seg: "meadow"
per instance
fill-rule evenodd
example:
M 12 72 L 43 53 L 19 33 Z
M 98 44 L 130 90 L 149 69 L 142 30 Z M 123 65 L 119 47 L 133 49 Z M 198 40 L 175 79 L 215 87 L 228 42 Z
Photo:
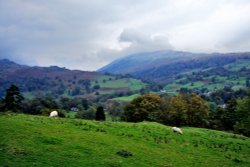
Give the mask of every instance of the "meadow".
M 136 98 L 137 97 L 141 95 L 139 94 L 132 94 L 134 95 L 126 96 L 125 96 L 114 98 L 111 100 L 120 101 L 129 102 Z
M 115 77 L 109 76 L 100 76 L 94 81 L 91 82 L 92 86 L 97 85 L 101 86 L 100 87 L 100 89 L 98 90 L 100 94 L 109 94 L 121 91 L 138 91 L 146 86 L 147 85 L 140 80 L 131 78 L 124 78 L 116 79 Z
M 169 167 L 179 167 L 190 166 L 194 167 L 207 166 L 224 166 L 228 167 L 233 166 L 250 166 L 250 139 L 243 136 L 225 132 L 198 128 L 186 127 L 182 127 L 184 134 L 180 135 L 172 132 L 170 127 L 153 122 L 131 123 L 105 121 L 107 122 L 90 121 L 77 119 L 61 118 L 52 119 L 47 117 L 18 114 L 6 113 L 0 115 L 0 166 L 16 166 L 20 167 L 27 166 L 76 166 L 89 166 L 93 167 L 98 166 L 116 167 L 123 166 L 141 166 L 150 167 L 154 166 Z

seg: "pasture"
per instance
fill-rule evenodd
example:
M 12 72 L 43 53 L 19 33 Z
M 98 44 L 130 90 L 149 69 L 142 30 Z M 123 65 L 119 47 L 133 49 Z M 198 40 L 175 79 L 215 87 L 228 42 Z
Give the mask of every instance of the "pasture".
M 127 102 L 131 101 L 137 97 L 141 95 L 139 94 L 132 94 L 134 95 L 120 97 L 114 98 L 111 100 L 119 101 L 123 101 Z
M 228 166 L 240 166 L 245 167 L 250 166 L 250 139 L 240 135 L 218 131 L 199 128 L 183 127 L 183 135 L 177 134 L 172 132 L 170 127 L 152 122 L 133 123 L 115 122 L 103 122 L 64 118 L 48 118 L 48 117 L 6 113 L 0 115 L 0 166 L 16 166 L 20 167 L 27 166 L 59 166 L 89 166 L 93 167 L 98 166 L 104 167 L 135 166 L 143 166 L 148 167 L 157 166 L 178 167 L 190 166 L 194 167 L 207 166 Z
M 109 94 L 117 92 L 132 91 L 138 91 L 146 86 L 146 84 L 139 80 L 131 78 L 123 78 L 117 79 L 114 77 L 109 77 L 101 76 L 101 77 L 96 80 L 97 81 L 92 81 L 92 85 L 98 85 L 100 86 L 99 93 L 102 94 Z

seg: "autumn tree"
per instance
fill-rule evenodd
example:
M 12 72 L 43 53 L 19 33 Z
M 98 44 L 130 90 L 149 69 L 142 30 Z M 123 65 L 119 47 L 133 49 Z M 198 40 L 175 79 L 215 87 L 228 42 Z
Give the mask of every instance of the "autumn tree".
M 159 116 L 161 104 L 162 100 L 161 100 L 160 96 L 153 94 L 145 94 L 134 99 L 130 104 L 125 107 L 124 117 L 126 121 L 133 122 L 138 122 L 146 120 L 153 121 L 157 121 Z
M 169 124 L 177 126 L 183 125 L 185 124 L 187 115 L 186 114 L 187 110 L 187 106 L 185 102 L 182 98 L 181 96 L 175 96 L 171 98 L 170 99 L 170 106 L 169 110 L 165 110 L 164 112 L 167 112 L 167 120 L 163 121 Z
M 162 106 L 162 110 L 160 115 L 161 121 L 165 124 L 169 124 L 177 126 L 185 125 L 196 126 L 204 126 L 208 117 L 208 106 L 204 100 L 202 98 L 195 94 L 182 94 L 180 95 L 174 96 L 172 97 L 164 98 Z
M 184 102 L 187 106 L 186 107 L 186 124 L 189 125 L 198 127 L 205 126 L 205 125 L 207 121 L 206 121 L 208 117 L 209 112 L 209 108 L 206 102 L 199 96 L 193 93 L 191 94 L 186 94 L 180 95 Z

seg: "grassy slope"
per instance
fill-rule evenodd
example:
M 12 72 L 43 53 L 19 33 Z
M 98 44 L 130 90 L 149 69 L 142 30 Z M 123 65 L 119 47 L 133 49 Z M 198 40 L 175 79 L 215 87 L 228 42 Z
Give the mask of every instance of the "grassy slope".
M 114 98 L 111 100 L 120 101 L 124 101 L 128 102 L 131 101 L 137 97 L 141 95 L 137 94 L 132 94 L 134 95 L 120 97 Z
M 72 75 L 72 78 L 68 79 L 68 78 L 61 79 L 61 80 L 53 78 L 49 81 L 47 82 L 56 84 L 49 89 L 41 91 L 23 92 L 22 92 L 25 97 L 30 99 L 36 97 L 36 96 L 45 95 L 49 93 L 52 93 L 59 88 L 61 84 L 65 85 L 66 87 L 61 95 L 61 96 L 70 98 L 74 96 L 68 95 L 68 91 L 71 91 L 78 87 L 81 89 L 81 94 L 80 92 L 79 96 L 83 97 L 83 94 L 87 95 L 85 88 L 85 86 L 81 83 L 79 83 L 79 81 L 84 80 L 90 80 L 90 87 L 92 88 L 96 85 L 100 85 L 100 89 L 93 91 L 95 92 L 93 93 L 98 92 L 101 94 L 110 94 L 121 91 L 137 91 L 145 87 L 146 84 L 140 80 L 132 78 L 117 78 L 113 76 L 101 74 L 93 74 L 93 76 L 86 78 L 76 77 L 75 79 Z
M 178 80 L 174 80 L 176 81 L 172 83 L 165 86 L 164 88 L 167 92 L 171 94 L 171 93 L 176 94 L 177 91 L 181 88 L 185 88 L 192 89 L 197 88 L 199 89 L 206 88 L 210 91 L 218 90 L 219 89 L 223 89 L 225 85 L 231 85 L 233 89 L 236 89 L 245 88 L 245 85 L 246 77 L 242 77 L 236 78 L 227 79 L 227 77 L 223 77 L 216 75 L 211 75 L 213 76 L 205 77 L 204 76 L 204 80 L 208 80 L 208 81 L 212 79 L 212 77 L 216 77 L 216 80 L 220 82 L 220 83 L 213 84 L 207 83 L 201 81 L 193 82 L 193 85 L 191 82 L 186 84 L 178 84 L 177 81 L 179 81 L 183 79 L 187 79 L 185 77 Z M 250 69 L 250 60 L 240 60 L 238 61 L 224 66 L 224 68 L 229 70 L 230 71 L 237 71 L 244 67 L 245 67 L 248 69 Z M 202 69 L 204 70 L 199 69 L 191 70 L 187 72 L 181 73 L 184 74 L 190 74 L 193 72 L 205 71 L 209 69 L 211 68 L 209 68 L 207 69 Z
M 180 135 L 172 133 L 169 127 L 154 123 L 145 122 L 136 124 L 132 123 L 100 122 L 71 119 L 50 119 L 42 116 L 14 115 L 0 115 L 0 167 L 5 165 L 12 166 L 75 166 L 146 166 L 150 167 L 155 166 L 199 166 L 250 166 L 250 139 L 248 138 L 223 132 L 196 128 L 183 128 L 184 135 Z M 129 151 L 134 155 L 127 158 L 118 156 L 116 152 L 123 149 Z
M 127 78 L 115 79 L 116 78 L 112 76 L 108 76 L 104 75 L 99 77 L 94 81 L 91 82 L 92 86 L 97 85 L 101 86 L 100 87 L 99 93 L 104 94 L 115 93 L 115 91 L 124 89 L 125 90 L 135 91 L 139 90 L 147 85 L 140 80 L 131 78 Z M 94 82 L 97 81 L 98 81 L 98 83 Z M 102 81 L 105 80 L 105 82 Z

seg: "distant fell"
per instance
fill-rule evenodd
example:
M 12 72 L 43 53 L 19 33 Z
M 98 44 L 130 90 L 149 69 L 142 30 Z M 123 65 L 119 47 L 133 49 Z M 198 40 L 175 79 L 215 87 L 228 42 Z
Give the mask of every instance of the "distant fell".
M 116 74 L 129 74 L 144 80 L 157 82 L 164 84 L 169 83 L 176 79 L 178 75 L 185 72 L 189 72 L 196 69 L 204 69 L 221 67 L 234 62 L 238 60 L 246 60 L 250 59 L 250 52 L 236 53 L 209 53 L 211 54 L 203 53 L 192 53 L 188 52 L 176 51 L 166 50 L 168 51 L 160 51 L 140 53 L 129 55 L 114 61 L 98 70 L 98 72 Z
M 65 97 L 71 98 L 72 97 L 80 97 L 90 99 L 95 99 L 103 95 L 114 95 L 114 97 L 118 94 L 137 93 L 140 89 L 144 87 L 144 83 L 139 80 L 127 77 L 116 76 L 110 75 L 106 75 L 96 72 L 92 72 L 76 70 L 70 70 L 62 67 L 52 66 L 48 67 L 44 67 L 20 65 L 14 62 L 7 59 L 2 59 L 0 62 L 0 97 L 3 97 L 5 91 L 11 84 L 15 84 L 20 88 L 22 93 L 28 98 L 44 96 L 48 96 L 56 98 Z

